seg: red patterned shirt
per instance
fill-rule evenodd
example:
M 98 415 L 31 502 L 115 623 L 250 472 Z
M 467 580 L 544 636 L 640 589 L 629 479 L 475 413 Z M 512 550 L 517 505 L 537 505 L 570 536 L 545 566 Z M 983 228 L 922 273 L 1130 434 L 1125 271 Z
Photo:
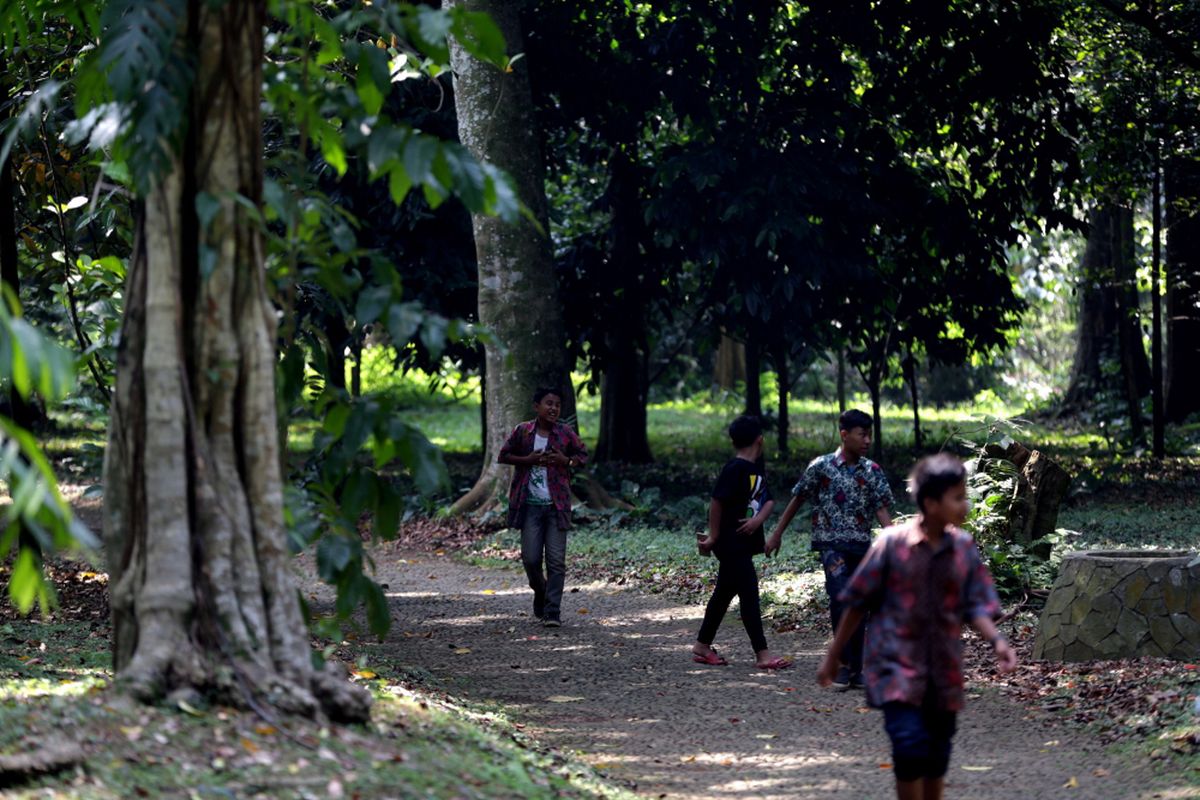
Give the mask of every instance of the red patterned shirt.
M 550 497 L 556 510 L 560 529 L 571 528 L 570 469 L 552 465 L 545 467 Z M 509 503 L 507 520 L 509 527 L 521 528 L 523 524 L 528 495 L 527 489 L 532 467 L 517 465 L 514 469 L 509 495 Z M 556 423 L 548 438 L 548 448 L 561 452 L 572 458 L 578 467 L 587 463 L 587 449 L 572 427 L 563 423 Z M 499 461 L 507 455 L 525 456 L 533 452 L 537 420 L 520 423 L 516 426 L 500 450 Z
M 971 536 L 958 528 L 948 528 L 936 550 L 926 538 L 916 520 L 888 528 L 871 547 L 840 596 L 842 603 L 872 611 L 866 634 L 864 669 L 868 701 L 875 708 L 892 701 L 921 705 L 928 687 L 937 696 L 939 708 L 955 711 L 961 709 L 964 701 L 961 634 L 962 624 L 980 616 L 997 617 L 1001 608 L 992 578 Z

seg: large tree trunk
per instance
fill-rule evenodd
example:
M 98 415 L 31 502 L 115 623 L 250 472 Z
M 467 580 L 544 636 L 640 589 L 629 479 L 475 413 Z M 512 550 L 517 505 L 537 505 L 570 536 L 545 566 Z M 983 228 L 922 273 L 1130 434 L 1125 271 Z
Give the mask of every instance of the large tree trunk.
M 722 333 L 716 353 L 714 363 L 713 382 L 716 387 L 728 391 L 735 389 L 737 381 L 746 379 L 746 360 L 745 345 L 737 341 L 726 334 Z
M 1150 367 L 1146 356 L 1139 325 L 1133 245 L 1133 220 L 1131 210 L 1104 204 L 1090 213 L 1088 243 L 1081 263 L 1080 302 L 1075 354 L 1069 384 L 1064 401 L 1064 410 L 1075 411 L 1090 407 L 1097 392 L 1105 388 L 1121 390 L 1131 411 L 1150 388 Z M 1119 383 L 1114 384 L 1103 375 L 1104 361 L 1116 361 L 1120 367 Z
M 647 411 L 649 384 L 644 298 L 645 293 L 639 278 L 645 272 L 637 267 L 640 259 L 641 210 L 635 159 L 636 144 L 632 141 L 616 148 L 612 158 L 612 172 L 609 192 L 612 224 L 611 257 L 619 278 L 616 286 L 621 303 L 620 320 L 609 326 L 605 335 L 606 355 L 601 382 L 601 415 L 598 440 L 594 457 L 597 462 L 649 463 L 653 460 L 648 440 Z
M 227 702 L 275 706 L 284 712 L 362 720 L 368 716 L 369 698 L 329 668 L 314 670 L 305 626 L 291 573 L 283 520 L 283 488 L 276 432 L 274 311 L 267 300 L 260 229 L 234 197 L 260 200 L 262 179 L 260 99 L 264 6 L 261 1 L 213 5 L 193 0 L 180 44 L 189 50 L 196 65 L 191 124 L 182 153 L 146 196 L 129 275 L 105 463 L 105 541 L 110 580 L 116 682 L 144 700 L 203 692 Z M 208 230 L 200 230 L 194 204 L 198 191 L 222 200 Z M 201 246 L 217 252 L 212 272 L 202 280 L 199 268 Z
M 1200 166 L 1194 161 L 1176 159 L 1166 165 L 1165 177 L 1167 206 L 1166 211 L 1167 244 L 1166 250 L 1167 318 L 1166 417 L 1173 422 L 1179 422 L 1200 409 L 1200 372 L 1196 369 L 1200 360 L 1200 209 Z
M 532 416 L 532 394 L 539 385 L 557 387 L 563 392 L 562 419 L 575 423 L 575 403 L 565 345 L 566 340 L 551 247 L 544 186 L 544 164 L 534 116 L 526 59 L 518 60 L 508 72 L 478 60 L 451 41 L 451 64 L 455 74 L 454 95 L 460 140 L 476 158 L 503 168 L 512 179 L 519 197 L 542 226 L 541 230 L 525 218 L 512 225 L 492 216 L 476 214 L 472 217 L 477 256 L 479 321 L 503 346 L 486 345 L 486 386 L 487 440 L 481 474 L 473 488 L 453 505 L 452 513 L 464 513 L 490 508 L 502 500 L 512 468 L 496 463 L 500 448 L 514 425 Z M 519 15 L 521 4 L 491 0 L 444 0 L 444 7 L 462 6 L 489 14 L 504 36 L 510 53 L 524 52 Z

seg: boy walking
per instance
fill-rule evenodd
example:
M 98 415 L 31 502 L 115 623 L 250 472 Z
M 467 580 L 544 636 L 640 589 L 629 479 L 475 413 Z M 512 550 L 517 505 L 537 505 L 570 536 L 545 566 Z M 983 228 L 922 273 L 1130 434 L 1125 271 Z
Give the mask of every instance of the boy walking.
M 534 596 L 533 613 L 547 627 L 561 627 L 561 603 L 564 587 L 567 530 L 571 527 L 570 470 L 587 464 L 587 449 L 571 427 L 558 421 L 561 410 L 561 393 L 556 389 L 538 388 L 533 395 L 534 420 L 517 424 L 500 450 L 498 462 L 515 466 L 509 494 L 508 527 L 521 529 L 522 561 Z
M 701 553 L 713 553 L 719 561 L 717 582 L 706 608 L 704 619 L 692 650 L 694 662 L 716 666 L 726 665 L 727 661 L 711 646 L 734 595 L 739 598 L 742 621 L 756 655 L 756 666 L 763 669 L 783 669 L 792 665 L 789 660 L 771 657 L 763 630 L 757 572 L 752 557 L 764 551 L 763 524 L 769 516 L 774 504 L 767 487 L 761 423 L 753 416 L 740 416 L 729 425 L 729 433 L 736 456 L 725 464 L 712 491 L 708 520 L 709 535 L 697 544 Z
M 885 528 L 891 524 L 890 509 L 893 504 L 893 496 L 883 470 L 866 456 L 872 441 L 872 417 L 856 408 L 844 412 L 839 419 L 840 448 L 833 453 L 818 457 L 811 462 L 792 490 L 792 497 L 767 541 L 765 549 L 768 557 L 780 548 L 783 532 L 804 503 L 811 500 L 813 504 L 811 548 L 820 554 L 830 606 L 831 628 L 836 631 L 845 609 L 838 598 L 871 544 L 871 520 L 877 520 Z M 839 689 L 862 688 L 864 619 L 846 643 L 833 682 Z
M 920 460 L 910 477 L 910 489 L 921 513 L 914 521 L 888 529 L 872 546 L 839 598 L 847 608 L 818 673 L 818 683 L 828 686 L 838 668 L 838 655 L 867 611 L 872 608 L 872 622 L 866 636 L 867 703 L 884 711 L 885 729 L 891 741 L 898 800 L 941 800 L 957 715 L 964 702 L 961 642 L 962 622 L 970 624 L 993 648 L 1000 673 L 1016 667 L 1016 655 L 992 623 L 1000 608 L 993 580 L 970 535 L 957 528 L 967 517 L 966 472 L 959 458 L 945 453 Z

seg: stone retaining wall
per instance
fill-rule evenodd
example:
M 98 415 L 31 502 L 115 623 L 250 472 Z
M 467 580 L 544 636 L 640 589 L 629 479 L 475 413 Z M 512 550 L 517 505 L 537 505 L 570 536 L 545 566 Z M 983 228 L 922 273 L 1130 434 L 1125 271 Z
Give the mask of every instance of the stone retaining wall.
M 1194 555 L 1185 551 L 1091 551 L 1067 554 L 1042 614 L 1033 654 L 1038 659 L 1075 661 L 1145 656 L 1169 657 L 1184 660 L 1200 659 L 1200 566 L 1187 567 Z

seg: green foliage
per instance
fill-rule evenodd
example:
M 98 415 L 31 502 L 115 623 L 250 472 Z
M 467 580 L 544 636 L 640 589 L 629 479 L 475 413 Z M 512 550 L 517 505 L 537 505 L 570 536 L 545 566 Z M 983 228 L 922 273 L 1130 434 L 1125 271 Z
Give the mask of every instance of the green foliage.
M 963 436 L 959 440 L 974 456 L 967 461 L 968 475 L 967 488 L 971 509 L 964 527 L 970 531 L 987 563 L 1002 597 L 1018 599 L 1035 589 L 1049 589 L 1057 575 L 1063 552 L 1077 532 L 1060 529 L 1040 540 L 1040 548 L 1049 548 L 1049 558 L 1037 552 L 1038 545 L 1026 546 L 1012 540 L 1010 534 L 1010 513 L 1018 478 L 1016 466 L 1010 461 L 989 453 L 989 446 L 1007 448 L 1015 435 L 1028 436 L 1028 430 L 1023 421 L 987 418 L 973 431 L 975 437 Z
M 10 598 L 22 613 L 28 613 L 36 602 L 44 613 L 48 613 L 52 600 L 52 589 L 41 572 L 41 555 L 54 550 L 96 545 L 96 541 L 89 531 L 75 520 L 69 506 L 60 493 L 54 472 L 34 437 L 5 417 L 0 415 L 0 480 L 6 483 L 12 502 L 0 508 L 0 553 L 6 554 L 17 551 L 8 586 Z M 30 399 L 35 391 L 50 400 L 61 399 L 74 383 L 74 364 L 69 354 L 44 338 L 22 318 L 12 293 L 4 285 L 0 302 L 0 386 L 9 383 L 23 398 Z

